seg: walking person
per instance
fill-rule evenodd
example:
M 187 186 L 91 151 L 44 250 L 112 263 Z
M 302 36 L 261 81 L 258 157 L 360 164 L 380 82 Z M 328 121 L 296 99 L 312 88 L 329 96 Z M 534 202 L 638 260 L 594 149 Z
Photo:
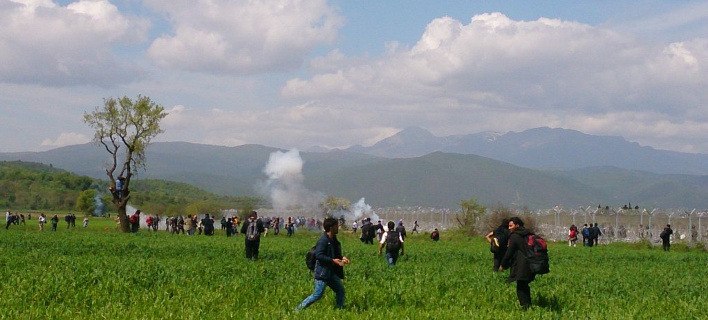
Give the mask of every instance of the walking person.
M 529 285 L 535 278 L 530 269 L 525 254 L 525 250 L 527 245 L 525 239 L 531 232 L 524 227 L 524 223 L 519 217 L 512 217 L 508 224 L 510 232 L 509 244 L 506 252 L 502 260 L 500 270 L 503 271 L 510 267 L 511 268 L 507 282 L 516 282 L 516 290 L 517 296 L 520 306 L 524 309 L 528 309 L 531 305 L 531 293 Z
M 667 224 L 666 226 L 660 234 L 660 238 L 662 239 L 662 246 L 664 251 L 669 251 L 670 249 L 670 238 L 673 233 L 673 231 L 671 228 L 670 224 Z
M 497 228 L 486 235 L 487 240 L 490 244 L 490 250 L 493 254 L 493 272 L 498 272 L 501 265 L 501 262 L 507 250 L 508 241 L 510 233 L 508 228 L 509 220 L 504 218 L 501 223 Z
M 587 224 L 584 224 L 582 230 L 581 229 L 581 233 L 583 240 L 583 246 L 591 246 L 591 244 L 589 240 L 590 238 L 590 229 Z
M 57 215 L 54 215 L 51 219 L 52 231 L 56 232 L 57 231 L 57 227 L 59 219 Z
M 39 227 L 39 231 L 43 231 L 44 230 L 44 226 L 46 222 L 46 217 L 42 212 L 39 216 L 38 221 Z
M 401 255 L 405 255 L 404 244 L 404 237 L 402 233 L 398 230 L 394 230 L 395 226 L 394 221 L 388 221 L 387 226 L 389 231 L 383 233 L 380 241 L 378 254 L 381 255 L 383 249 L 385 245 L 386 249 L 386 259 L 388 263 L 388 266 L 395 266 L 399 256 L 399 250 Z
M 240 232 L 246 235 L 245 240 L 245 246 L 246 258 L 250 260 L 257 261 L 259 254 L 260 238 L 260 234 L 264 232 L 265 230 L 263 223 L 258 217 L 256 211 L 252 211 L 247 221 L 244 222 Z
M 305 308 L 319 300 L 323 295 L 326 286 L 329 286 L 336 294 L 335 301 L 337 309 L 343 308 L 345 301 L 345 289 L 341 281 L 344 277 L 344 266 L 350 263 L 349 259 L 342 255 L 341 245 L 336 236 L 339 228 L 337 220 L 333 218 L 326 218 L 323 222 L 323 226 L 324 232 L 317 242 L 315 252 L 316 261 L 314 272 L 314 292 L 300 303 L 296 308 L 297 311 Z
M 419 227 L 418 220 L 415 220 L 414 223 L 412 231 L 412 233 L 419 233 L 418 229 Z
M 594 226 L 591 227 L 591 229 L 590 233 L 592 237 L 591 242 L 592 240 L 592 245 L 597 246 L 599 241 L 599 236 L 603 235 L 597 223 L 594 223 Z
M 572 224 L 569 229 L 568 241 L 568 245 L 574 247 L 576 247 L 578 238 L 578 228 L 573 224 Z
M 12 222 L 12 214 L 9 208 L 6 213 L 6 230 L 10 228 L 9 227 Z

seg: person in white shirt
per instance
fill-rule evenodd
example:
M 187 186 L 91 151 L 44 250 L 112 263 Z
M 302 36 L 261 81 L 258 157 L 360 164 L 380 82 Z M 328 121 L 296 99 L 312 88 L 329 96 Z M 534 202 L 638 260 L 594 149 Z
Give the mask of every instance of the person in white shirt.
M 404 255 L 404 240 L 400 232 L 394 230 L 395 228 L 395 224 L 392 220 L 387 223 L 388 231 L 382 233 L 379 248 L 379 255 L 381 255 L 383 250 L 384 246 L 386 247 L 386 259 L 389 266 L 395 266 L 399 256 L 399 252 L 400 250 L 400 255 Z

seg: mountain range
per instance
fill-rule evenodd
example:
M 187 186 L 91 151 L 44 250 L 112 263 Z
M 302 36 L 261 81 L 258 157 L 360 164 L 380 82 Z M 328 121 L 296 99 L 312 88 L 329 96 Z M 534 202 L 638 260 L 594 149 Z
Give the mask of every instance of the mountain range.
M 708 155 L 682 153 L 655 149 L 627 141 L 621 137 L 588 135 L 574 130 L 541 128 L 503 134 L 490 133 L 437 137 L 422 128 L 411 127 L 368 147 L 356 146 L 340 150 L 327 150 L 318 147 L 299 153 L 304 163 L 302 170 L 305 187 L 310 190 L 355 201 L 363 197 L 373 207 L 402 206 L 459 207 L 460 201 L 472 198 L 487 206 L 525 207 L 529 209 L 547 209 L 559 204 L 568 207 L 607 205 L 614 207 L 629 203 L 644 207 L 677 208 L 703 208 L 708 197 Z M 229 147 L 179 142 L 152 143 L 147 150 L 147 168 L 136 177 L 184 182 L 218 194 L 241 196 L 264 196 L 257 192 L 257 186 L 267 179 L 263 170 L 272 153 L 286 150 L 260 145 Z M 99 145 L 90 143 L 64 147 L 42 152 L 0 153 L 1 161 L 29 161 L 47 164 L 79 174 L 106 180 L 104 167 L 110 157 Z

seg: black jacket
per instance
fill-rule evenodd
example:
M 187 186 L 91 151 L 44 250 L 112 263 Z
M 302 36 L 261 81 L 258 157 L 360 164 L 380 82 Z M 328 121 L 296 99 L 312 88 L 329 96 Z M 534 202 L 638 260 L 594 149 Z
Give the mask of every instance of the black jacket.
M 332 260 L 335 259 L 340 259 L 343 257 L 341 249 L 341 245 L 336 236 L 330 239 L 325 231 L 319 239 L 316 245 L 315 255 L 317 260 L 315 267 L 314 274 L 315 279 L 321 280 L 325 280 L 332 276 L 336 276 L 344 280 L 344 268 L 335 264 Z
M 519 226 L 516 230 L 511 233 L 507 250 L 501 262 L 501 264 L 505 269 L 511 267 L 509 275 L 508 282 L 521 281 L 533 281 L 535 277 L 531 272 L 528 266 L 525 251 L 527 246 L 526 241 L 526 236 L 532 233 L 523 227 Z
M 247 219 L 243 224 L 240 231 L 242 234 L 246 234 L 249 226 L 254 221 L 251 219 Z M 256 221 L 255 219 L 256 227 L 256 228 L 259 234 L 260 234 L 266 231 L 265 230 L 263 223 L 261 219 L 257 219 Z

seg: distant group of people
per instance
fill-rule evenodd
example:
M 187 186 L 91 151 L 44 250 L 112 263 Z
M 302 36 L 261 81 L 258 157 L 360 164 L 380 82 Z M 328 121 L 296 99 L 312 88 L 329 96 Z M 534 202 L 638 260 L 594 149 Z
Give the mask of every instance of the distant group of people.
M 25 216 L 24 214 L 13 213 L 9 208 L 6 212 L 6 230 L 12 225 L 26 225 Z M 77 218 L 75 214 L 71 213 L 65 215 L 64 219 L 67 224 L 67 231 L 75 227 Z M 39 231 L 44 231 L 44 226 L 48 223 L 47 216 L 43 213 L 39 213 L 37 220 Z M 59 219 L 58 215 L 55 214 L 49 221 L 51 224 L 51 231 L 57 231 Z M 86 228 L 88 226 L 89 218 L 85 217 L 83 220 L 83 228 Z M 32 218 L 31 214 L 27 214 L 27 220 L 31 220 Z
M 10 225 L 15 224 L 15 225 L 19 225 L 20 224 L 25 225 L 25 218 L 24 214 L 22 214 L 12 213 L 10 209 L 8 209 L 6 213 L 6 229 L 9 229 Z
M 595 223 L 588 226 L 588 224 L 584 224 L 581 233 L 583 240 L 583 245 L 589 247 L 597 246 L 599 241 L 599 237 L 603 234 L 602 233 L 597 223 Z M 574 225 L 570 228 L 573 229 Z

